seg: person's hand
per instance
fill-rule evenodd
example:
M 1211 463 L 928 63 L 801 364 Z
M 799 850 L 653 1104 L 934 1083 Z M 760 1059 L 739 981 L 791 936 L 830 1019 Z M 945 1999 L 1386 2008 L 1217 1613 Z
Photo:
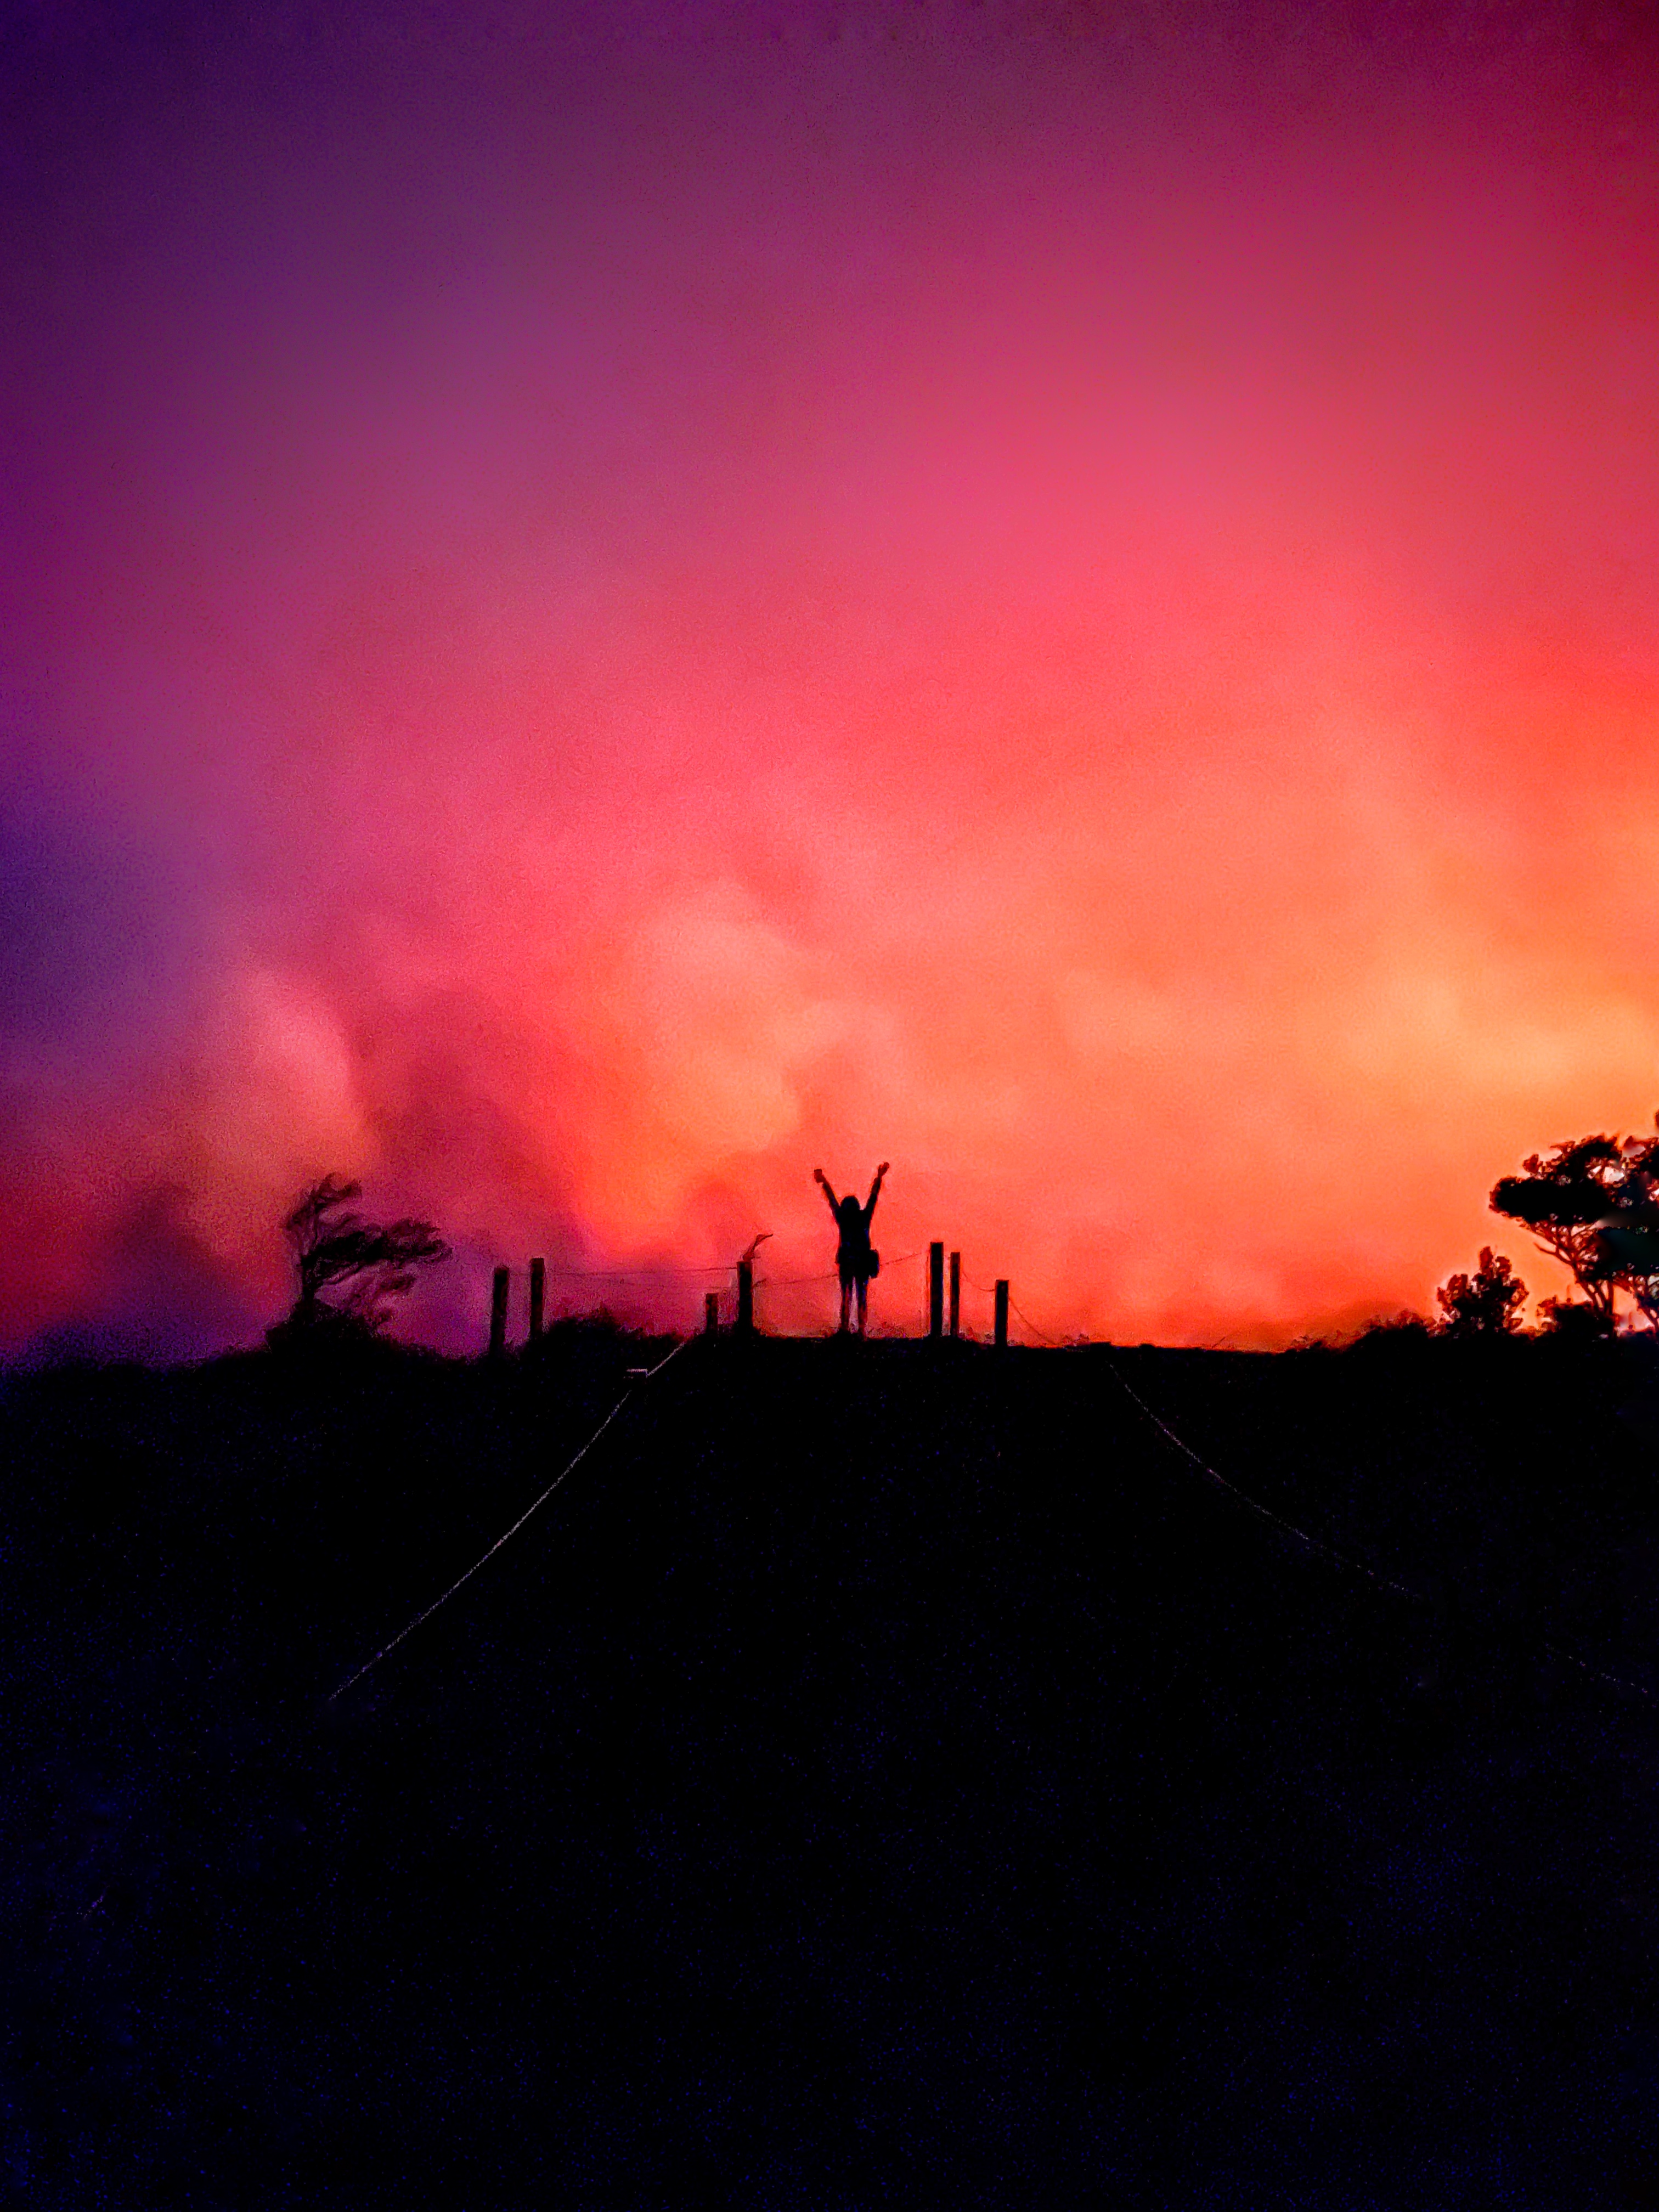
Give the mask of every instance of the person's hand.
M 825 1183 L 824 1171 L 820 1167 L 814 1170 L 813 1174 L 815 1182 L 820 1184 Z
M 884 1161 L 879 1166 L 878 1171 L 878 1176 L 884 1177 L 889 1170 L 890 1164 Z

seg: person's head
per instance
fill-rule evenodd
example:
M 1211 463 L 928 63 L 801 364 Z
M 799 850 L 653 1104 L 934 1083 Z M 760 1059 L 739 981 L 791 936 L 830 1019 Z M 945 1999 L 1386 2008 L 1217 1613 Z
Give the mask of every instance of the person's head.
M 862 1208 L 855 1195 L 848 1194 L 839 1200 L 836 1210 L 838 1218 L 842 1221 L 850 1224 L 862 1220 Z

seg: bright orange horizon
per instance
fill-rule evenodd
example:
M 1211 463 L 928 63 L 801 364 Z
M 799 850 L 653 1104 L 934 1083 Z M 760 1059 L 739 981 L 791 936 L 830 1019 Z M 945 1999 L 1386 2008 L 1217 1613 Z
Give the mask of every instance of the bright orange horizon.
M 576 1269 L 725 1265 L 761 1231 L 775 1278 L 828 1271 L 834 1238 L 811 1174 L 860 1189 L 891 1159 L 875 1237 L 887 1260 L 942 1238 L 1050 1334 L 1273 1346 L 1410 1306 L 1492 1243 L 1542 1297 L 1564 1280 L 1485 1200 L 1526 1153 L 1586 1132 L 1648 1129 L 1659 1106 L 1659 161 L 1652 42 L 1462 33 L 1391 9 L 1316 44 L 1224 8 L 1130 39 L 1062 36 L 1044 15 L 867 9 L 536 15 L 395 52 L 349 12 L 319 54 L 204 37 L 189 66 L 43 29 L 10 302 L 24 343 L 8 443 L 20 489 L 0 838 L 6 946 L 0 1343 L 174 1353 L 253 1340 L 285 1303 L 279 1216 L 312 1176 L 360 1176 L 374 1204 L 436 1219 L 458 1255 L 409 1311 L 413 1334 L 476 1346 L 496 1261 Z M 702 1282 L 672 1276 L 614 1288 L 632 1316 L 691 1324 Z M 775 1326 L 828 1326 L 833 1285 L 769 1290 Z M 876 1284 L 872 1322 L 916 1321 L 916 1266 Z M 555 1275 L 576 1304 L 608 1286 Z

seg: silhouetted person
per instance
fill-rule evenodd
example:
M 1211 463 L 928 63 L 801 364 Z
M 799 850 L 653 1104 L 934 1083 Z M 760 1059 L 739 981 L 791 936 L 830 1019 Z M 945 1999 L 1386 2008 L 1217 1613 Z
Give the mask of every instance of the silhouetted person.
M 837 1200 L 821 1168 L 814 1170 L 814 1178 L 823 1189 L 837 1224 L 840 1240 L 836 1256 L 841 1292 L 839 1333 L 848 1332 L 852 1305 L 855 1293 L 859 1334 L 866 1333 L 868 1282 L 879 1264 L 870 1242 L 870 1224 L 889 1164 L 882 1163 L 877 1172 L 866 1202 L 861 1206 L 853 1194 Z

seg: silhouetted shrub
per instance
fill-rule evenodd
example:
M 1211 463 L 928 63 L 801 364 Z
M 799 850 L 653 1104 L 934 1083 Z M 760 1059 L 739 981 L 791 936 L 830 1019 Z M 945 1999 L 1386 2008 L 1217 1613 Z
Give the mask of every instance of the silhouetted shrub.
M 1595 1306 L 1566 1298 L 1549 1298 L 1541 1302 L 1540 1309 L 1540 1329 L 1547 1334 L 1585 1341 L 1612 1338 L 1614 1333 L 1614 1322 L 1611 1313 Z
M 1434 1333 L 1429 1322 L 1422 1316 L 1404 1308 L 1390 1316 L 1380 1317 L 1369 1323 L 1355 1340 L 1352 1349 L 1376 1351 L 1429 1342 Z
M 1519 1330 L 1528 1286 L 1514 1275 L 1509 1258 L 1483 1247 L 1474 1276 L 1458 1272 L 1435 1292 L 1443 1314 L 1438 1333 L 1456 1338 L 1511 1334 Z

